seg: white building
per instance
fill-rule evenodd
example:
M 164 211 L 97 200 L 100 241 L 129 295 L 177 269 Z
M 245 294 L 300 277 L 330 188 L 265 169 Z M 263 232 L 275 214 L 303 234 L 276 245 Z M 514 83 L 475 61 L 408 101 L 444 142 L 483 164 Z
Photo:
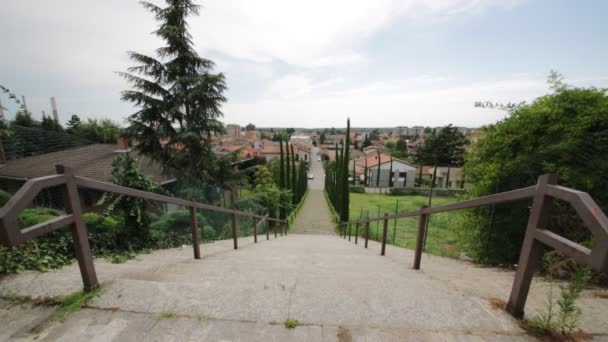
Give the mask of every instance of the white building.
M 416 166 L 404 161 L 381 153 L 379 161 L 377 155 L 372 155 L 367 158 L 367 174 L 368 184 L 365 186 L 374 187 L 393 187 L 397 188 L 414 187 L 416 175 Z M 378 165 L 380 162 L 380 171 L 378 179 Z

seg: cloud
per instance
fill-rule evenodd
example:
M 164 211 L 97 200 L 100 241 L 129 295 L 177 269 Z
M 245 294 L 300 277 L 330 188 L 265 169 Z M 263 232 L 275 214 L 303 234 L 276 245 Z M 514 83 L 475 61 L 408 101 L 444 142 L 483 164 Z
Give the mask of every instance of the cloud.
M 341 99 L 353 103 L 372 98 L 367 93 L 374 89 L 385 91 L 388 86 L 390 93 L 408 91 L 408 84 L 419 84 L 424 87 L 424 81 L 409 79 L 407 84 L 378 80 L 355 89 L 344 68 L 365 68 L 369 60 L 365 45 L 372 37 L 400 20 L 424 22 L 431 19 L 440 21 L 453 16 L 475 15 L 484 11 L 511 6 L 517 0 L 319 0 L 297 1 L 269 0 L 201 0 L 201 16 L 189 19 L 196 48 L 205 56 L 220 56 L 216 70 L 226 72 L 228 79 L 230 103 L 226 109 L 246 108 L 253 113 L 285 113 L 298 106 L 298 100 L 306 101 L 300 108 L 316 109 L 323 100 Z M 3 33 L 3 45 L 0 57 L 0 80 L 19 94 L 26 94 L 34 116 L 42 109 L 48 110 L 48 97 L 57 96 L 63 121 L 67 120 L 72 113 L 109 115 L 119 121 L 132 111 L 131 105 L 120 102 L 120 92 L 128 86 L 115 72 L 124 70 L 131 65 L 126 53 L 130 50 L 151 54 L 162 44 L 151 34 L 157 27 L 150 13 L 146 12 L 136 0 L 56 0 L 52 1 L 20 0 L 5 3 L 0 14 Z M 357 91 L 364 94 L 361 99 L 351 100 Z M 268 112 L 251 106 L 256 103 L 261 103 Z M 268 116 L 269 123 L 278 117 Z M 333 104 L 333 110 L 339 110 L 338 104 Z M 277 106 L 286 105 L 283 111 Z M 162 5 L 163 1 L 151 0 Z M 378 109 L 389 105 L 382 104 Z
M 512 0 L 355 0 L 319 0 L 297 1 L 271 0 L 224 0 L 203 2 L 204 7 L 200 20 L 192 20 L 192 28 L 201 35 L 200 46 L 206 48 L 213 48 L 235 57 L 265 63 L 277 59 L 289 64 L 304 67 L 316 67 L 364 62 L 366 58 L 360 48 L 367 38 L 386 28 L 398 19 L 417 20 L 478 13 L 495 6 L 508 7 L 520 1 Z
M 516 78 L 491 81 L 467 82 L 454 82 L 443 79 L 423 76 L 406 80 L 379 82 L 334 92 L 326 92 L 321 96 L 315 93 L 315 82 L 310 79 L 306 80 L 300 79 L 291 85 L 304 84 L 306 91 L 295 91 L 302 96 L 295 98 L 265 98 L 258 101 L 245 103 L 230 103 L 225 107 L 226 122 L 246 122 L 255 116 L 257 126 L 310 127 L 326 127 L 345 122 L 348 115 L 354 127 L 389 127 L 399 125 L 422 125 L 439 126 L 451 123 L 461 126 L 476 127 L 503 119 L 506 113 L 498 110 L 474 108 L 474 101 L 489 101 L 502 103 L 530 101 L 549 92 L 545 78 Z M 571 83 L 577 86 L 608 86 L 608 80 L 605 76 Z

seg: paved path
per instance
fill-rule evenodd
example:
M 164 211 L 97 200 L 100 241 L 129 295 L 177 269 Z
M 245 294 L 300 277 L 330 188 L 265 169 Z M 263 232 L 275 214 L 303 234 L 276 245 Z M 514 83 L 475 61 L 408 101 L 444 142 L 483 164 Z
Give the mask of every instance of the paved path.
M 326 234 L 335 235 L 334 226 L 336 225 L 331 221 L 330 212 L 324 194 L 324 190 L 313 189 L 309 189 L 309 192 L 302 208 L 295 221 L 289 233 L 302 234 Z
M 290 232 L 298 234 L 324 234 L 335 235 L 334 224 L 331 219 L 330 212 L 324 193 L 324 172 L 322 164 L 317 158 L 318 148 L 314 148 L 312 155 L 311 165 L 309 173 L 314 174 L 314 179 L 309 181 L 309 192 L 302 208 Z

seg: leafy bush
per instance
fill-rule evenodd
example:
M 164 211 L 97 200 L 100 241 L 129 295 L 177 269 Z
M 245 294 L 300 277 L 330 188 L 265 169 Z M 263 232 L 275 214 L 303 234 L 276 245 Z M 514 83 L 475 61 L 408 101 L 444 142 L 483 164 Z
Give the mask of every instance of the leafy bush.
M 217 238 L 217 234 L 215 230 L 212 226 L 206 225 L 203 228 L 203 235 L 204 239 L 208 240 L 212 240 Z
M 43 222 L 47 221 L 51 219 L 60 215 L 60 214 L 57 210 L 45 208 L 26 208 L 19 216 L 17 221 L 20 228 L 24 228 Z
M 158 220 L 150 225 L 151 230 L 158 236 L 159 233 L 173 233 L 185 235 L 191 234 L 191 222 L 190 211 L 186 209 L 181 209 L 173 211 L 161 216 Z M 197 219 L 199 226 L 205 225 L 206 221 L 204 217 L 199 213 L 197 213 Z
M 23 243 L 18 246 L 11 249 L 0 246 L 0 274 L 11 273 L 17 273 L 26 270 L 31 270 L 46 271 L 52 268 L 57 268 L 71 263 L 74 257 L 73 244 L 69 232 L 65 229 L 59 229 L 40 238 Z M 22 228 L 34 225 L 38 223 L 44 222 L 59 215 L 58 211 L 50 209 L 27 208 L 18 218 L 18 225 Z
M 10 199 L 12 195 L 9 193 L 5 191 L 0 190 L 0 207 L 3 207 L 6 203 Z
M 485 137 L 475 144 L 467 158 L 464 169 L 468 184 L 473 184 L 468 190 L 473 198 L 511 190 L 536 184 L 539 176 L 548 173 L 557 173 L 560 177 L 560 184 L 589 193 L 605 212 L 608 207 L 608 176 L 608 164 L 605 157 L 608 153 L 608 95 L 606 89 L 586 88 L 571 88 L 561 83 L 557 74 L 549 78 L 554 92 L 538 98 L 531 103 L 513 107 L 505 119 L 495 124 L 484 127 L 481 132 Z M 521 202 L 496 206 L 494 212 L 489 214 L 488 210 L 474 210 L 466 215 L 467 222 L 461 227 L 467 231 L 466 237 L 472 256 L 480 261 L 490 263 L 517 263 L 529 215 L 529 200 Z M 556 203 L 557 208 L 551 212 L 549 225 L 554 232 L 574 241 L 581 242 L 588 240 L 591 236 L 570 206 Z

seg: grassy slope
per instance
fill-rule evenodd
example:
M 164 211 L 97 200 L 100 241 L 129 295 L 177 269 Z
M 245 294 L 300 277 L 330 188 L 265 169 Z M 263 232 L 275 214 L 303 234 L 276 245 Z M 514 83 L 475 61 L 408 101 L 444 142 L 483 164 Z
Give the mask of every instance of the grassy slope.
M 394 213 L 397 200 L 399 201 L 399 212 L 418 210 L 424 204 L 428 204 L 428 198 L 424 196 L 411 195 L 407 196 L 396 196 L 376 194 L 368 194 L 350 193 L 350 219 L 360 218 L 362 208 L 364 217 L 369 209 L 369 217 L 378 217 L 378 208 L 380 208 L 380 215 Z M 430 219 L 425 251 L 439 255 L 455 257 L 459 255 L 461 251 L 458 241 L 458 235 L 455 230 L 458 225 L 456 221 L 460 219 L 457 212 L 433 214 Z M 418 217 L 398 219 L 395 233 L 395 220 L 389 220 L 387 240 L 389 244 L 415 249 Z M 381 240 L 382 232 L 382 223 L 370 223 L 370 239 Z M 450 197 L 433 197 L 432 206 L 438 206 L 456 202 L 456 198 Z

